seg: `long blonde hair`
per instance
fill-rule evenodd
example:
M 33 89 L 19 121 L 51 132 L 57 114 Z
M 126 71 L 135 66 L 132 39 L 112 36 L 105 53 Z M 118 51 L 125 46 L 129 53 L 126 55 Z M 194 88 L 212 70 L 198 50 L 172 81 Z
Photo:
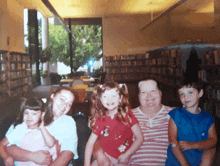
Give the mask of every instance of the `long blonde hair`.
M 131 118 L 128 112 L 130 109 L 130 104 L 128 100 L 129 96 L 128 94 L 128 90 L 126 84 L 119 84 L 114 81 L 109 81 L 102 85 L 98 85 L 95 87 L 93 92 L 91 96 L 92 105 L 91 110 L 91 115 L 89 125 L 92 129 L 97 119 L 101 119 L 102 120 L 106 115 L 107 110 L 103 105 L 101 101 L 102 94 L 107 90 L 113 89 L 116 88 L 118 92 L 120 97 L 123 96 L 118 108 L 118 115 L 116 119 L 121 122 L 128 126 L 129 126 L 129 123 L 125 119 L 128 114 L 129 121 L 131 122 Z

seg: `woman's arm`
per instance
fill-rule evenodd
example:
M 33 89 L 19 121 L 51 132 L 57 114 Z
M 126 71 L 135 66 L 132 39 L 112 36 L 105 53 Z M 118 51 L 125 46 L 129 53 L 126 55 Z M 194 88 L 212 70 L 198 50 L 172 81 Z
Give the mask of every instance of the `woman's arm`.
M 58 156 L 49 166 L 67 166 L 69 162 L 73 159 L 74 155 L 71 151 L 65 150 L 67 151 L 62 151 Z
M 9 143 L 7 138 L 5 137 L 0 143 L 0 154 L 3 159 L 5 159 L 9 156 L 8 155 L 5 149 L 6 147 Z
M 7 154 L 5 147 L 6 149 L 6 147 L 9 143 L 7 138 L 5 137 L 0 143 L 0 154 L 2 158 L 3 159 L 6 166 L 14 166 L 14 161 L 12 157 L 8 155 L 8 152 Z
M 87 142 L 85 150 L 85 157 L 84 166 L 90 166 L 92 154 L 93 152 L 93 148 L 96 141 L 98 137 L 98 136 L 92 132 Z
M 51 163 L 52 161 L 52 157 L 48 151 L 42 150 L 34 152 L 33 152 L 26 150 L 23 149 L 18 147 L 15 145 L 10 145 L 12 146 L 7 146 L 6 148 L 6 152 L 12 156 L 15 161 L 32 161 L 36 163 L 37 164 L 43 165 L 47 165 Z
M 98 165 L 107 166 L 112 166 L 112 164 L 110 160 L 106 155 L 103 150 L 103 149 L 99 143 L 99 142 L 98 138 L 94 145 L 93 152 L 93 154 L 96 159 L 98 163 Z
M 134 124 L 131 128 L 132 131 L 135 137 L 135 139 L 130 148 L 123 154 L 119 156 L 118 161 L 120 163 L 127 163 L 134 152 L 136 152 L 139 147 L 140 147 L 143 142 L 144 139 L 142 131 L 139 126 L 138 124 Z
M 208 132 L 208 139 L 202 141 L 194 142 L 180 141 L 180 147 L 183 151 L 191 149 L 194 149 L 207 150 L 215 147 L 217 142 L 217 136 L 215 128 L 215 124 L 213 123 Z
M 51 148 L 55 145 L 56 141 L 56 140 L 48 131 L 44 125 L 43 119 L 42 122 L 39 127 L 40 130 L 42 134 L 44 141 L 47 147 L 48 146 L 50 148 Z
M 186 158 L 185 157 L 185 156 L 181 150 L 177 139 L 177 135 L 178 129 L 175 123 L 172 118 L 170 118 L 168 128 L 168 134 L 169 142 L 171 145 L 172 151 L 175 156 L 181 165 L 182 166 L 190 166 Z

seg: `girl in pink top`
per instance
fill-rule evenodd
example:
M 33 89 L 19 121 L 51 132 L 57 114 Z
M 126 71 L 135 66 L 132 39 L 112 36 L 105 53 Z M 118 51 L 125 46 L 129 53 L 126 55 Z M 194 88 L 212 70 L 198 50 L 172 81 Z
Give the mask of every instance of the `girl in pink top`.
M 8 155 L 5 151 L 5 147 L 9 144 L 17 144 L 22 148 L 26 150 L 35 151 L 42 150 L 46 150 L 50 152 L 54 160 L 56 157 L 56 150 L 55 146 L 54 146 L 56 142 L 55 138 L 51 135 L 50 134 L 46 128 L 46 127 L 50 122 L 50 120 L 53 116 L 52 111 L 51 113 L 47 113 L 47 116 L 44 116 L 45 113 L 44 110 L 44 104 L 42 100 L 41 99 L 31 98 L 27 98 L 23 102 L 22 101 L 20 114 L 18 115 L 17 119 L 14 124 L 14 128 L 12 132 L 5 137 L 0 143 L 0 154 L 4 161 L 6 166 L 10 165 L 14 165 L 14 163 L 13 158 Z M 33 162 L 18 162 L 17 165 L 22 166 L 34 166 L 38 165 Z M 19 120 L 23 119 L 23 123 L 19 124 Z M 44 120 L 41 118 L 45 118 Z
M 130 110 L 130 105 L 128 101 L 128 92 L 127 88 L 125 84 L 119 86 L 115 81 L 110 81 L 102 85 L 97 85 L 91 96 L 92 104 L 92 109 L 91 111 L 92 115 L 90 121 L 90 127 L 92 128 L 92 132 L 86 146 L 85 153 L 85 166 L 90 166 L 91 157 L 92 155 L 94 144 L 99 136 L 100 138 L 100 144 L 114 166 L 118 166 L 127 165 L 131 156 L 139 147 L 143 141 L 143 135 L 137 120 Z M 95 160 L 91 165 L 96 166 L 98 165 Z M 135 136 L 135 140 L 133 142 L 133 135 Z

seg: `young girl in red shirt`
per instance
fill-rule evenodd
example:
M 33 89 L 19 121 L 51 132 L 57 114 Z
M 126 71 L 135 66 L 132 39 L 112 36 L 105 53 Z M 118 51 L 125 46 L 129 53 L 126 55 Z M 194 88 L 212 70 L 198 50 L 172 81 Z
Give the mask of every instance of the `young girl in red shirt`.
M 84 166 L 94 166 L 98 165 L 96 160 L 91 164 L 91 160 L 94 144 L 99 136 L 100 143 L 106 155 L 107 155 L 114 166 L 123 166 L 128 165 L 129 160 L 132 155 L 139 147 L 143 141 L 143 135 L 137 120 L 130 110 L 130 105 L 128 101 L 128 92 L 127 88 L 125 84 L 120 85 L 113 81 L 109 81 L 102 85 L 97 85 L 91 96 L 92 104 L 91 114 L 92 114 L 90 121 L 90 127 L 92 128 L 92 132 L 86 146 L 85 153 L 85 162 Z M 133 136 L 135 136 L 135 140 L 133 140 Z

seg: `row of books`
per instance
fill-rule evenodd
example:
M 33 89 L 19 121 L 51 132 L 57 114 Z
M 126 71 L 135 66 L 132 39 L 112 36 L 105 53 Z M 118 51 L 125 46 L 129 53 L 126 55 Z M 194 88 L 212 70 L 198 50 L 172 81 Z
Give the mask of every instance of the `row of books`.
M 7 61 L 7 53 L 0 53 L 0 61 Z
M 15 89 L 17 90 L 14 89 L 10 91 L 10 96 L 16 96 L 21 93 L 28 90 L 28 85 L 23 85 L 25 86 L 21 86 L 17 88 Z
M 110 61 L 117 60 L 126 60 L 141 59 L 145 59 L 149 57 L 149 55 L 147 54 L 133 54 L 129 55 L 122 55 L 108 56 L 104 57 L 107 58 L 105 59 Z
M 28 63 L 24 62 L 26 63 L 16 62 L 14 63 L 10 63 L 10 70 L 20 70 L 24 69 L 22 70 L 26 69 L 30 69 L 30 63 Z
M 182 75 L 182 71 L 180 67 L 176 68 L 170 67 L 156 67 L 144 66 L 146 67 L 134 68 L 130 67 L 124 68 L 107 68 L 106 71 L 109 75 L 113 74 L 134 73 L 143 72 L 147 74 L 148 73 L 160 74 L 167 75 L 180 76 Z
M 212 117 L 220 117 L 220 102 L 207 101 L 205 102 L 204 102 L 203 106 L 203 110 L 208 112 L 214 116 Z
M 31 75 L 31 71 L 29 70 L 30 71 L 24 70 L 20 70 L 22 71 L 18 71 L 10 72 L 10 79 L 14 79 L 22 77 L 30 77 Z
M 9 87 L 12 88 L 20 86 L 25 85 L 31 81 L 31 78 L 29 77 L 25 77 L 27 78 L 23 78 L 14 80 L 8 81 Z
M 153 59 L 139 60 L 128 60 L 122 61 L 124 60 L 118 61 L 106 61 L 106 67 L 110 67 L 115 66 L 115 67 L 120 66 L 133 66 L 150 65 L 180 65 L 181 63 L 181 57 L 175 57 L 177 58 L 170 57 L 168 58 L 157 58 Z
M 116 81 L 121 80 L 119 81 L 124 81 L 128 80 L 131 81 L 144 79 L 146 76 L 146 74 L 145 73 L 141 73 L 135 74 L 137 73 L 133 74 L 135 73 L 128 73 L 124 74 L 111 75 L 107 75 L 107 79 L 111 79 Z
M 4 82 L 0 83 L 0 93 L 8 89 L 8 87 L 7 82 Z
M 107 58 L 105 59 L 110 61 L 117 60 L 125 60 L 142 59 L 148 59 L 152 57 L 152 58 L 159 57 L 174 57 L 172 58 L 177 57 L 181 57 L 182 53 L 181 54 L 181 50 L 177 49 L 174 49 L 170 50 L 162 51 L 158 53 L 156 53 L 152 51 L 150 51 L 144 54 L 138 54 L 122 55 L 108 56 L 104 57 Z
M 3 71 L 7 71 L 7 63 L 0 63 L 0 72 Z
M 18 55 L 14 54 L 12 55 L 10 55 L 10 62 L 30 62 L 30 56 L 28 55 L 22 55 L 16 54 Z
M 213 51 L 212 51 L 205 55 L 205 63 L 203 64 L 208 65 L 212 65 L 217 64 L 215 65 L 220 65 L 220 50 L 215 50 Z
M 211 86 L 207 86 L 205 90 L 206 94 L 205 94 L 207 99 L 210 100 L 215 100 L 220 101 L 220 88 L 219 87 L 215 87 L 217 88 Z M 220 84 L 219 85 L 220 87 Z
M 132 67 L 135 66 L 140 66 L 145 65 L 144 61 L 142 60 L 136 60 L 128 61 L 130 60 L 126 61 L 128 60 L 124 61 L 106 61 L 106 67 L 110 67 L 114 66 L 114 67 L 129 66 L 129 67 L 132 66 Z
M 9 96 L 7 91 L 4 91 L 0 93 L 0 102 L 8 98 Z

